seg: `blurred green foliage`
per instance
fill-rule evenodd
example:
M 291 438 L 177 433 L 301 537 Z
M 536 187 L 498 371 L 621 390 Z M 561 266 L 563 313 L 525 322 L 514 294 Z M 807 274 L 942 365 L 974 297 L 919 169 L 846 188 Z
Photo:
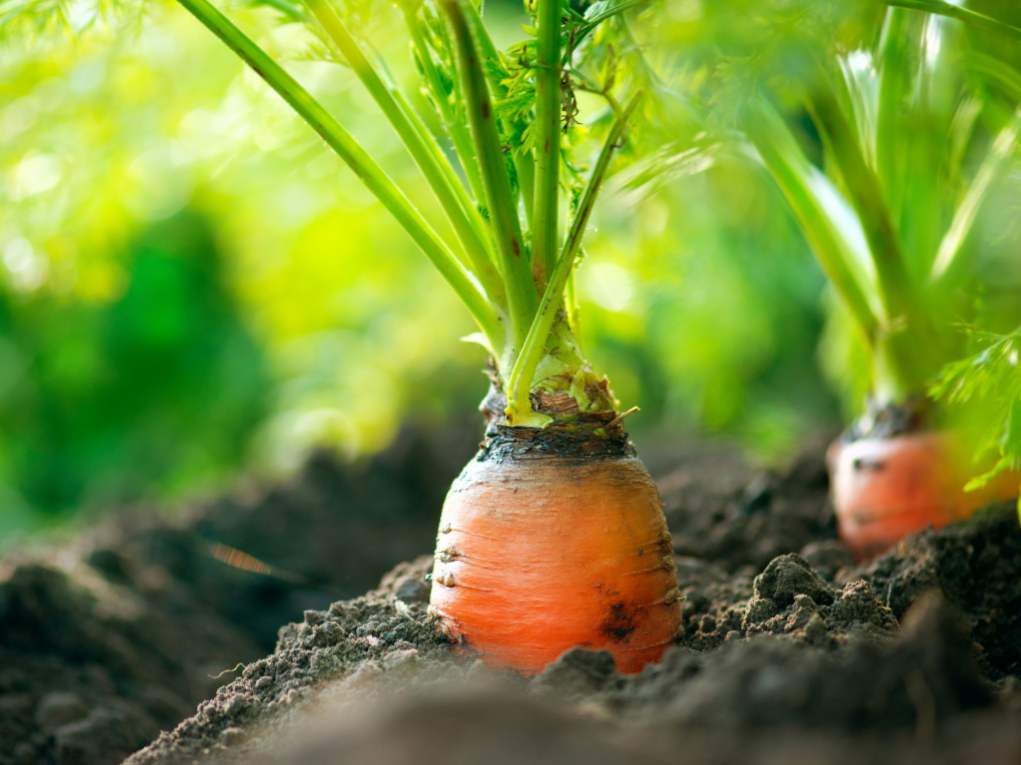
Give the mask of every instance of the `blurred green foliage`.
M 253 74 L 172 3 L 152 3 L 127 31 L 99 20 L 72 38 L 45 34 L 29 43 L 10 37 L 0 48 L 0 284 L 0 532 L 44 524 L 79 508 L 212 490 L 239 469 L 284 470 L 297 466 L 308 448 L 326 443 L 354 456 L 383 447 L 407 417 L 461 423 L 484 393 L 481 350 L 458 341 L 473 328 L 455 296 L 355 179 Z M 836 405 L 818 372 L 817 346 L 824 315 L 821 277 L 782 199 L 763 172 L 723 156 L 701 171 L 638 193 L 619 183 L 604 196 L 578 277 L 585 350 L 612 381 L 623 406 L 641 405 L 632 429 L 734 433 L 758 454 L 785 457 L 806 431 L 836 427 Z M 349 70 L 308 58 L 309 34 L 269 13 L 232 4 L 231 15 L 313 90 L 406 186 L 423 193 L 423 186 Z M 410 82 L 413 67 L 399 25 L 372 17 L 364 30 L 387 57 L 397 81 Z M 501 45 L 521 37 L 519 4 L 489 4 L 499 15 Z M 415 201 L 430 212 L 430 195 L 419 192 Z
M 722 3 L 669 3 L 668 20 L 649 34 L 674 52 L 673 69 L 708 134 L 721 136 L 733 152 L 745 139 L 747 160 L 763 162 L 780 182 L 843 298 L 831 301 L 822 347 L 824 367 L 842 396 L 848 417 L 860 413 L 865 395 L 881 387 L 921 391 L 943 365 L 964 353 L 968 335 L 964 323 L 1005 331 L 1020 322 L 1021 271 L 1016 262 L 1018 169 L 1016 147 L 1021 57 L 1017 3 L 977 2 L 946 4 L 936 0 L 911 0 L 912 4 L 949 8 L 962 15 L 979 10 L 1001 20 L 977 24 L 907 9 L 892 10 L 878 0 L 854 0 L 844 3 L 802 3 L 785 0 L 728 0 Z M 682 141 L 674 149 L 678 157 L 701 148 L 694 160 L 713 153 L 710 140 L 694 148 Z M 900 342 L 899 368 L 876 359 Z M 871 320 L 891 310 L 916 319 Z M 902 268 L 904 286 L 896 286 Z
M 114 504 L 159 492 L 174 492 L 218 478 L 239 465 L 270 400 L 269 372 L 261 350 L 243 324 L 223 281 L 223 259 L 206 218 L 185 211 L 143 231 L 121 257 L 127 276 L 123 291 L 109 303 L 62 299 L 44 292 L 0 294 L 0 351 L 4 370 L 0 387 L 0 411 L 5 437 L 0 449 L 0 474 L 3 478 L 5 512 L 0 518 L 0 531 L 25 523 L 25 515 L 36 514 L 42 522 L 52 521 L 86 502 Z

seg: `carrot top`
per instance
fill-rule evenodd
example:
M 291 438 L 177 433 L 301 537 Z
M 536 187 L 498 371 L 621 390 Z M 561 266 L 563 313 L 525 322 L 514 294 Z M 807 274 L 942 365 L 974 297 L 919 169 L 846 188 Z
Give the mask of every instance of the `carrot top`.
M 398 0 L 396 6 L 369 3 L 371 14 L 389 13 L 406 26 L 422 93 L 403 93 L 355 23 L 356 4 L 345 0 L 256 0 L 250 4 L 274 7 L 286 22 L 307 25 L 322 42 L 324 57 L 347 65 L 372 97 L 427 181 L 453 235 L 421 213 L 408 193 L 388 177 L 377 160 L 365 151 L 332 113 L 209 0 L 177 0 L 272 87 L 352 169 L 419 246 L 462 301 L 480 329 L 472 338 L 492 355 L 499 387 L 506 401 L 503 416 L 508 425 L 540 427 L 554 421 L 569 422 L 585 413 L 616 411 L 616 402 L 605 380 L 590 367 L 577 342 L 572 280 L 594 205 L 610 173 L 612 161 L 656 78 L 631 35 L 628 19 L 641 3 L 535 0 L 526 4 L 533 22 L 524 41 L 500 52 L 486 28 L 482 4 L 471 0 Z M 582 123 L 579 93 L 585 93 L 594 107 Z
M 856 398 L 865 392 L 884 405 L 924 394 L 943 366 L 966 352 L 962 323 L 1001 324 L 1018 320 L 982 305 L 981 295 L 993 287 L 980 271 L 997 241 L 977 236 L 983 210 L 1016 165 L 1021 137 L 1021 76 L 1015 59 L 1021 27 L 944 0 L 864 0 L 840 3 L 787 2 L 783 0 L 729 0 L 710 4 L 662 33 L 687 44 L 679 47 L 672 85 L 685 88 L 709 137 L 698 147 L 682 140 L 656 162 L 684 170 L 724 147 L 765 170 L 783 195 L 838 300 L 837 320 L 853 330 L 859 356 L 839 370 L 842 384 L 854 380 Z M 835 356 L 832 333 L 826 339 L 828 360 Z

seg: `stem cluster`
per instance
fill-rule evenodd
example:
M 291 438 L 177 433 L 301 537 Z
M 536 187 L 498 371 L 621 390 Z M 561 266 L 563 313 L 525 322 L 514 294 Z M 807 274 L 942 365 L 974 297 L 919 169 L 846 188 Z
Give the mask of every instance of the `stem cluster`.
M 428 257 L 471 313 L 496 361 L 508 403 L 506 418 L 511 425 L 543 425 L 550 419 L 532 410 L 532 395 L 543 359 L 553 354 L 559 361 L 558 375 L 569 391 L 587 367 L 573 343 L 565 317 L 565 295 L 592 209 L 637 98 L 619 112 L 594 165 L 564 241 L 560 239 L 561 194 L 560 183 L 563 89 L 565 0 L 535 1 L 534 140 L 530 146 L 509 145 L 497 106 L 505 88 L 498 76 L 500 57 L 472 0 L 399 1 L 425 90 L 436 108 L 441 130 L 430 129 L 431 122 L 414 108 L 348 26 L 333 0 L 304 0 L 304 21 L 316 25 L 368 91 L 418 167 L 447 218 L 457 241 L 446 241 L 371 156 L 318 101 L 262 49 L 207 0 L 177 0 L 244 61 L 310 125 L 367 186 Z M 611 397 L 595 402 L 577 394 L 578 408 L 614 408 Z M 456 72 L 447 74 L 437 44 L 454 60 Z
M 954 329 L 948 317 L 935 315 L 934 306 L 944 306 L 969 275 L 964 267 L 973 249 L 966 246 L 980 204 L 1016 149 L 1021 127 L 1021 90 L 1012 77 L 1001 78 L 1014 103 L 1013 114 L 988 143 L 984 160 L 967 184 L 961 166 L 964 152 L 947 148 L 972 142 L 975 122 L 960 105 L 982 104 L 960 79 L 960 61 L 953 56 L 952 35 L 960 32 L 943 20 L 919 11 L 943 14 L 981 29 L 1016 36 L 1019 30 L 938 0 L 889 0 L 882 31 L 873 49 L 857 51 L 853 57 L 818 57 L 813 86 L 804 93 L 803 105 L 822 143 L 824 162 L 818 166 L 809 161 L 792 127 L 764 94 L 754 97 L 743 115 L 742 128 L 763 164 L 781 188 L 832 285 L 860 329 L 873 357 L 872 392 L 883 403 L 902 401 L 924 392 L 948 357 Z M 961 179 L 965 192 L 950 200 L 940 196 L 941 190 L 955 187 L 944 178 L 949 171 Z M 939 163 L 931 158 L 946 155 Z

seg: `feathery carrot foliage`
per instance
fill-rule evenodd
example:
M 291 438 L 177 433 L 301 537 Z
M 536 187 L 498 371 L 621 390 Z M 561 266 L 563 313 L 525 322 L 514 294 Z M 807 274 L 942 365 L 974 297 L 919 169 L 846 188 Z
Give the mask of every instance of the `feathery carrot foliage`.
M 966 350 L 960 324 L 987 321 L 975 296 L 983 287 L 982 269 L 994 254 L 972 234 L 985 206 L 1016 162 L 1021 118 L 1021 93 L 1018 89 L 1017 25 L 958 5 L 930 2 L 754 3 L 739 0 L 708 5 L 688 22 L 691 37 L 685 38 L 685 22 L 673 27 L 674 40 L 687 40 L 690 50 L 675 75 L 693 87 L 706 135 L 703 155 L 724 145 L 759 162 L 780 188 L 867 352 L 871 395 L 881 403 L 903 401 L 926 390 L 943 366 Z M 682 166 L 698 159 L 691 146 L 681 146 L 674 155 Z M 730 24 L 735 17 L 748 17 L 748 24 Z

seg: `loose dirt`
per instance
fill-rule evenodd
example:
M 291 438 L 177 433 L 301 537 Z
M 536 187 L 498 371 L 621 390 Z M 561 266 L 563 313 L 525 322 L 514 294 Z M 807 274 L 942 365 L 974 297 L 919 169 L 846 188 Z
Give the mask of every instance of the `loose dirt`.
M 151 740 L 157 726 L 181 719 L 187 700 L 209 689 L 198 710 L 127 760 L 130 765 L 203 762 L 258 763 L 601 763 L 1010 763 L 1021 762 L 1021 541 L 1014 507 L 992 507 L 967 523 L 914 536 L 875 561 L 857 565 L 835 538 L 821 459 L 809 455 L 782 473 L 756 472 L 729 454 L 678 459 L 659 475 L 685 598 L 683 631 L 663 662 L 634 677 L 618 675 L 608 654 L 575 649 L 533 679 L 493 670 L 445 640 L 427 611 L 429 557 L 410 557 L 365 595 L 309 606 L 300 618 L 280 629 L 274 651 L 258 659 L 260 629 L 237 631 L 247 601 L 216 608 L 203 630 L 177 646 L 169 626 L 165 645 L 153 639 L 165 623 L 123 613 L 102 616 L 102 605 L 120 601 L 123 592 L 101 594 L 113 575 L 90 563 L 98 590 L 85 587 L 79 569 L 64 570 L 56 580 L 46 567 L 16 566 L 0 601 L 4 679 L 11 661 L 46 654 L 57 679 L 40 692 L 29 673 L 23 689 L 0 684 L 0 700 L 18 719 L 2 736 L 29 734 L 18 757 L 0 762 L 117 762 L 108 753 L 67 742 L 98 739 L 76 732 L 81 727 L 119 732 L 118 755 Z M 126 634 L 124 649 L 83 651 L 77 677 L 66 668 L 77 646 L 104 645 L 115 621 Z M 22 643 L 8 639 L 9 614 L 30 613 L 35 621 L 22 617 Z M 244 571 L 254 581 L 272 580 L 297 605 L 302 587 Z M 153 696 L 173 694 L 165 709 L 126 689 L 144 688 Z M 9 593 L 40 592 L 31 610 Z M 239 661 L 247 662 L 215 682 L 209 675 Z M 129 568 L 130 594 L 144 578 Z M 181 605 L 180 622 L 189 626 L 195 614 Z M 93 700 L 96 688 L 106 688 L 103 702 Z
M 435 531 L 435 512 L 450 481 L 476 446 L 474 429 L 452 429 L 437 436 L 426 429 L 411 427 L 386 451 L 368 462 L 346 465 L 324 454 L 314 455 L 294 480 L 267 487 L 245 486 L 226 497 L 188 508 L 173 521 L 149 508 L 128 508 L 66 545 L 11 551 L 0 563 L 0 764 L 104 765 L 118 762 L 194 712 L 196 705 L 234 677 L 230 669 L 271 652 L 281 625 L 302 617 L 303 611 L 366 592 L 394 562 L 430 550 Z

